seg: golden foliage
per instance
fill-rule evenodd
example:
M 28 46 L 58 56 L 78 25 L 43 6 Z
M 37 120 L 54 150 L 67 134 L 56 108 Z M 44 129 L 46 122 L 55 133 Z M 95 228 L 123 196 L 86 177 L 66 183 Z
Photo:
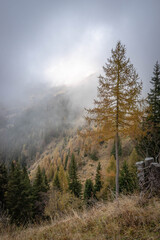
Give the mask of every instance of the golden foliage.
M 126 59 L 126 51 L 125 46 L 118 42 L 115 50 L 112 49 L 112 56 L 108 60 L 108 61 L 103 68 L 105 75 L 104 77 L 100 75 L 99 78 L 98 96 L 98 100 L 94 100 L 95 107 L 92 109 L 87 109 L 87 114 L 86 119 L 90 126 L 83 134 L 86 134 L 92 136 L 98 136 L 102 139 L 107 140 L 111 138 L 114 138 L 117 132 L 121 132 L 124 136 L 125 135 L 131 134 L 132 130 L 137 132 L 137 129 L 141 114 L 140 108 L 141 104 L 140 96 L 142 88 L 142 83 L 138 81 L 138 75 L 132 64 L 130 63 L 130 59 Z M 95 125 L 91 125 L 92 122 Z M 94 130 L 93 126 L 96 126 Z
M 60 188 L 62 192 L 66 192 L 68 189 L 68 180 L 66 172 L 65 172 L 63 167 L 61 164 L 59 170 L 58 175 L 60 186 Z

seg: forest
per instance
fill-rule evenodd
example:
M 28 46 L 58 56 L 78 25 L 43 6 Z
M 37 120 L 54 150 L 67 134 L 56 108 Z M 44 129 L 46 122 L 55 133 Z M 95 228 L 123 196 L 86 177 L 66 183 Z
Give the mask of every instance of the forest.
M 136 162 L 141 161 L 148 157 L 153 157 L 155 162 L 160 163 L 160 64 L 156 60 L 153 71 L 150 91 L 146 98 L 142 98 L 142 84 L 134 67 L 130 60 L 126 55 L 126 47 L 119 40 L 115 48 L 111 50 L 111 55 L 103 67 L 103 75 L 99 75 L 99 84 L 97 88 L 97 98 L 91 108 L 85 108 L 85 119 L 78 127 L 75 123 L 82 115 L 82 109 L 72 108 L 71 99 L 64 93 L 46 101 L 46 106 L 41 102 L 34 108 L 22 112 L 13 125 L 9 126 L 6 119 L 1 117 L 0 172 L 0 206 L 1 210 L 0 221 L 0 232 L 4 235 L 4 228 L 9 229 L 13 226 L 17 229 L 24 228 L 35 225 L 50 224 L 58 219 L 62 219 L 69 214 L 73 215 L 75 210 L 80 214 L 88 210 L 88 214 L 102 203 L 106 206 L 115 202 L 131 201 L 134 195 L 137 199 L 140 194 L 137 173 Z M 147 227 L 152 231 L 153 227 L 158 228 L 157 223 L 149 219 L 147 223 L 143 224 L 142 231 Z M 146 193 L 141 200 L 142 208 L 151 202 Z M 152 199 L 158 198 L 160 191 L 152 194 Z M 154 239 L 160 239 L 156 231 Z M 132 228 L 138 226 L 142 223 L 136 223 Z M 132 219 L 130 225 L 136 220 Z M 139 240 L 148 238 L 135 238 Z M 135 204 L 133 201 L 128 204 Z

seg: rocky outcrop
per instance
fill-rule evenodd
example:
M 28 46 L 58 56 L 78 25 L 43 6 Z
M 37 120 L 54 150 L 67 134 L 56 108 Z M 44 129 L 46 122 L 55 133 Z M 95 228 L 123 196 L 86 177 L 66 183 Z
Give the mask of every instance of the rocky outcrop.
M 156 194 L 160 195 L 160 164 L 154 162 L 154 158 L 147 158 L 143 161 L 139 162 L 136 163 L 138 180 L 139 180 L 139 185 L 141 192 L 141 193 L 146 194 L 150 197 Z

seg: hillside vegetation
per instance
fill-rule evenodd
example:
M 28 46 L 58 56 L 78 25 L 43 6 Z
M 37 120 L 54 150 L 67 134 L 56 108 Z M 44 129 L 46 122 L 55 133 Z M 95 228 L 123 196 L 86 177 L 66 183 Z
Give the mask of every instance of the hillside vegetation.
M 38 226 L 32 226 L 26 229 L 11 229 L 9 228 L 4 231 L 1 236 L 1 240 L 30 240 L 52 240 L 50 239 L 59 240 L 118 240 L 136 240 L 160 240 L 160 200 L 155 198 L 149 201 L 144 200 L 146 199 L 141 199 L 137 196 L 134 195 L 129 197 L 125 196 L 120 197 L 119 202 L 119 208 L 117 205 L 117 201 L 109 202 L 107 204 L 99 203 L 89 210 L 85 210 L 81 213 L 73 211 L 72 215 L 66 215 L 51 224 Z M 2 227 L 0 231 L 3 231 Z

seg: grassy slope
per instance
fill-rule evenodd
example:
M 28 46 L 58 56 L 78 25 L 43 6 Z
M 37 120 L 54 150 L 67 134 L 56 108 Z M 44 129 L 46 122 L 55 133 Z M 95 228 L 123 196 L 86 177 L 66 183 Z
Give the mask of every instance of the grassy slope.
M 157 199 L 153 199 L 146 203 L 140 201 L 139 197 L 135 196 L 129 197 L 121 197 L 119 201 L 119 209 L 117 206 L 117 201 L 111 203 L 105 204 L 100 204 L 91 209 L 80 214 L 75 213 L 71 216 L 67 216 L 60 220 L 49 225 L 29 228 L 25 230 L 6 233 L 0 237 L 1 240 L 52 240 L 112 240 L 110 239 L 117 240 L 160 240 L 160 201 Z

